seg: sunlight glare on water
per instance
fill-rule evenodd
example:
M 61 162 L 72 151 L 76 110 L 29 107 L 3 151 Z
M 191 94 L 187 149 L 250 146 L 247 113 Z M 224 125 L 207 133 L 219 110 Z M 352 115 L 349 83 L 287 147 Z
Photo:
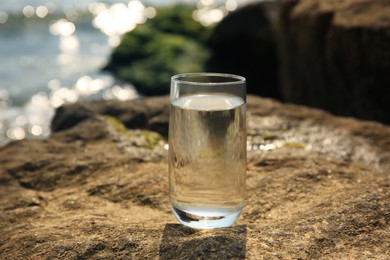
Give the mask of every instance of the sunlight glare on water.
M 123 34 L 133 30 L 139 25 L 157 16 L 157 7 L 181 3 L 198 5 L 193 15 L 194 19 L 207 26 L 218 22 L 231 11 L 235 10 L 241 4 L 251 0 L 187 0 L 183 1 L 173 0 L 160 1 L 156 0 L 147 1 L 133 0 L 107 0 L 103 2 L 92 0 L 36 0 L 32 1 L 22 0 L 14 1 L 3 1 L 0 6 L 0 57 L 0 121 L 0 147 L 12 140 L 20 140 L 26 138 L 42 138 L 50 135 L 50 124 L 55 109 L 64 104 L 73 103 L 84 99 L 127 100 L 135 98 L 139 95 L 132 84 L 118 84 L 112 76 L 102 73 L 101 69 L 106 63 L 112 47 L 119 46 Z
M 65 19 L 61 19 L 57 21 L 50 26 L 50 30 L 51 34 L 55 35 L 68 36 L 72 35 L 75 31 L 75 25 L 71 22 L 70 22 Z
M 35 12 L 35 8 L 31 6 L 26 6 L 23 8 L 23 12 L 24 16 L 28 18 L 34 16 Z
M 143 23 L 147 20 L 144 14 L 145 6 L 139 1 L 130 1 L 128 5 L 126 5 L 123 3 L 118 3 L 111 6 L 112 7 L 107 7 L 103 5 L 95 5 L 90 8 L 95 16 L 93 20 L 93 25 L 104 33 L 109 36 L 122 35 L 127 32 L 132 30 L 137 26 L 135 25 Z
M 45 6 L 40 6 L 36 9 L 36 13 L 37 17 L 42 18 L 44 18 L 48 13 L 48 8 Z

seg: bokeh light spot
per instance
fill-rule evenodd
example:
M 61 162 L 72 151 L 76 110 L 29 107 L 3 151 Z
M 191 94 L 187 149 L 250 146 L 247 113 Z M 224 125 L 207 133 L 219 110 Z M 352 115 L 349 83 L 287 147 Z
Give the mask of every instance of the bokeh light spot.
M 24 115 L 20 115 L 15 119 L 15 123 L 20 126 L 25 125 L 27 122 L 27 120 L 25 116 Z
M 31 6 L 26 6 L 23 8 L 23 12 L 24 16 L 29 18 L 30 17 L 34 16 L 35 14 L 35 8 Z
M 234 0 L 228 0 L 227 2 L 226 0 L 225 8 L 226 6 L 226 10 L 231 11 L 233 11 L 237 9 L 237 5 L 238 6 L 236 1 Z
M 1 24 L 5 23 L 8 19 L 8 14 L 5 12 L 4 11 L 0 11 L 0 24 Z
M 199 2 L 203 5 L 208 6 L 213 4 L 213 0 L 202 0 Z
M 101 13 L 107 9 L 106 5 L 103 3 L 91 3 L 88 8 L 90 12 L 91 13 L 95 15 L 99 15 L 97 14 Z
M 61 19 L 51 25 L 50 28 L 50 33 L 54 35 L 68 36 L 72 35 L 75 31 L 75 25 L 71 22 L 68 21 L 64 19 Z
M 72 36 L 65 37 L 61 37 L 60 42 L 60 49 L 64 52 L 73 53 L 78 51 L 80 46 L 80 44 L 78 38 L 74 35 L 70 35 Z
M 36 10 L 36 15 L 40 18 L 44 18 L 48 13 L 48 8 L 45 6 L 39 6 Z
M 114 86 L 112 89 L 112 93 L 115 98 L 122 101 L 131 99 L 132 98 L 136 95 L 136 91 L 135 91 L 134 87 L 126 87 Z
M 18 127 L 8 129 L 7 132 L 7 136 L 9 139 L 16 140 L 20 140 L 24 139 L 26 135 L 25 131 L 22 127 L 18 126 Z
M 67 10 L 65 15 L 66 15 L 67 20 L 72 21 L 76 21 L 78 19 L 79 15 L 77 11 L 73 9 L 69 9 L 71 10 Z
M 199 21 L 202 25 L 207 26 L 209 26 L 222 20 L 224 16 L 224 12 L 220 9 L 216 8 L 216 9 L 203 8 L 195 11 L 194 10 L 193 17 L 196 21 Z
M 120 42 L 120 37 L 118 36 L 111 36 L 110 38 L 109 36 L 108 42 L 111 47 L 115 47 L 119 46 Z
M 48 84 L 49 89 L 53 91 L 61 87 L 61 82 L 57 79 L 53 79 L 49 81 Z
M 42 127 L 38 125 L 34 125 L 32 126 L 30 131 L 32 135 L 37 136 L 38 136 L 42 135 L 43 131 Z
M 144 14 L 146 17 L 146 18 L 150 19 L 155 17 L 157 13 L 155 8 L 153 7 L 149 7 L 145 8 Z
M 117 3 L 108 8 L 106 6 L 94 5 L 90 4 L 89 9 L 95 16 L 92 23 L 94 27 L 100 29 L 104 33 L 109 36 L 120 36 L 129 31 L 133 30 L 137 24 L 141 24 L 145 22 L 147 18 L 145 12 L 145 7 L 139 0 L 129 1 L 129 3 L 127 6 L 123 3 Z

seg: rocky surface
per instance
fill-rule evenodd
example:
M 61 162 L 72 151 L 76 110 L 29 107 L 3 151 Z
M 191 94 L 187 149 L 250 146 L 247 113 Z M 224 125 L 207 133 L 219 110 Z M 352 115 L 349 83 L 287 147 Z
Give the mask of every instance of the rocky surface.
M 315 259 L 319 258 L 346 259 L 387 259 L 390 254 L 390 182 L 389 178 L 390 160 L 390 128 L 378 123 L 335 117 L 322 111 L 250 96 L 248 100 L 248 150 L 247 197 L 244 211 L 237 224 L 230 228 L 208 231 L 192 230 L 179 225 L 170 211 L 168 199 L 168 175 L 166 141 L 168 118 L 168 98 L 164 97 L 126 102 L 87 102 L 59 108 L 52 124 L 54 132 L 48 140 L 28 140 L 12 143 L 0 149 L 0 259 L 7 259 L 189 259 L 222 259 L 227 258 L 246 259 Z
M 287 101 L 322 108 L 340 115 L 347 115 L 367 119 L 390 123 L 390 104 L 387 99 L 390 95 L 390 2 L 386 0 L 284 0 L 280 0 L 280 9 L 278 39 L 280 54 L 280 67 L 282 82 L 282 96 Z

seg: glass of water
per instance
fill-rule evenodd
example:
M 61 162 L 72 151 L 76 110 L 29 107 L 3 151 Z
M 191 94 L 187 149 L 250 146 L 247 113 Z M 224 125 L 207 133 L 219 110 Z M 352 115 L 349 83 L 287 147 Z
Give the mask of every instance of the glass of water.
M 195 228 L 213 228 L 226 227 L 234 224 L 241 212 L 244 204 L 246 176 L 246 93 L 245 78 L 236 75 L 213 73 L 188 73 L 173 76 L 171 80 L 169 137 L 169 178 L 170 200 L 173 212 L 179 221 L 184 225 Z

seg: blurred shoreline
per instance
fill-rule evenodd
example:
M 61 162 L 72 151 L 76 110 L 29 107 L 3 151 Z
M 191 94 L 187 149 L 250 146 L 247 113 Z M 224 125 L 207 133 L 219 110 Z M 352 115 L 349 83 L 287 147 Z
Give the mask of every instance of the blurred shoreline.
M 65 3 L 58 0 L 44 1 L 40 0 L 32 2 L 21 0 L 4 2 L 0 9 L 0 148 L 12 140 L 20 140 L 26 138 L 45 138 L 50 135 L 50 123 L 56 108 L 64 104 L 86 99 L 90 100 L 105 99 L 129 100 L 138 97 L 137 90 L 130 84 L 123 84 L 115 80 L 110 74 L 102 73 L 101 69 L 106 63 L 111 50 L 119 44 L 121 35 L 157 15 L 155 7 L 178 4 L 195 4 L 199 10 L 212 11 L 219 10 L 219 16 L 210 22 L 217 22 L 229 11 L 236 9 L 238 5 L 250 2 L 234 0 L 222 1 L 205 0 L 197 1 L 193 0 L 181 1 L 139 1 L 135 0 L 127 1 L 112 0 L 101 2 L 97 2 L 93 0 L 72 0 Z

